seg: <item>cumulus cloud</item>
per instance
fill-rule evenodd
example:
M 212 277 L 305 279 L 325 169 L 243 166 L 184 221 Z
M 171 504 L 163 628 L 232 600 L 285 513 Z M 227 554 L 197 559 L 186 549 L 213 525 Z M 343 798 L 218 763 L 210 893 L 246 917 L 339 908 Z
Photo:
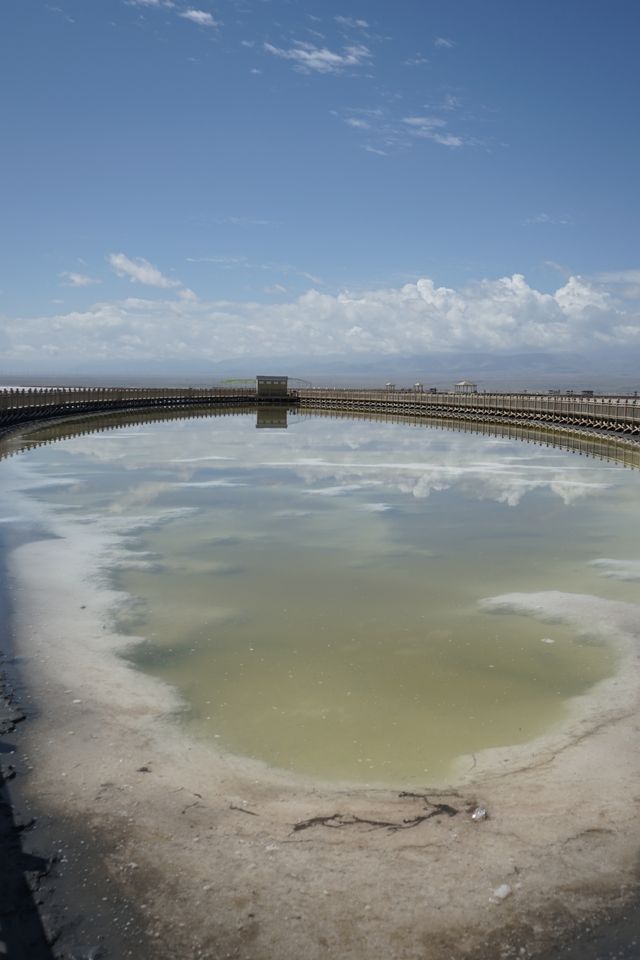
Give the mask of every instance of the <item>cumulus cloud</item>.
M 18 359 L 27 354 L 64 358 L 65 363 L 85 358 L 111 358 L 219 360 L 263 356 L 303 356 L 314 357 L 403 356 L 474 350 L 486 352 L 586 350 L 601 346 L 637 344 L 640 331 L 637 314 L 609 292 L 579 277 L 572 277 L 552 294 L 532 288 L 519 274 L 494 280 L 486 280 L 458 289 L 439 287 L 426 278 L 397 287 L 334 295 L 311 289 L 296 299 L 266 303 L 198 300 L 183 288 L 174 299 L 131 298 L 95 304 L 88 309 L 43 317 L 4 319 L 5 359 Z M 178 286 L 178 281 L 169 281 L 147 261 L 132 261 L 123 255 L 112 255 L 123 275 L 161 287 Z
M 342 72 L 345 68 L 361 66 L 371 58 L 371 54 L 368 48 L 361 44 L 349 45 L 340 53 L 306 42 L 296 41 L 293 47 L 286 49 L 277 47 L 269 43 L 264 43 L 264 48 L 267 52 L 283 59 L 292 61 L 296 69 L 302 72 L 311 73 L 333 74 Z
M 437 37 L 434 41 L 434 46 L 438 48 L 449 49 L 453 48 L 455 45 L 454 41 L 444 37 Z
M 214 18 L 211 13 L 197 9 L 190 8 L 178 14 L 182 18 L 190 21 L 200 26 L 211 28 L 219 27 L 219 23 Z
M 182 282 L 165 277 L 153 264 L 143 258 L 130 259 L 123 253 L 110 253 L 107 260 L 119 277 L 128 277 L 133 282 L 137 282 L 146 285 L 161 288 L 180 287 Z

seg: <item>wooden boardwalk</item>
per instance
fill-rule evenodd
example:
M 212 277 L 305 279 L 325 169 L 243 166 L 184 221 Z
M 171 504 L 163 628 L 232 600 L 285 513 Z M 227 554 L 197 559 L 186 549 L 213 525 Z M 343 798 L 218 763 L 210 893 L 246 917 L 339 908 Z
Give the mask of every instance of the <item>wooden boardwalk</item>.
M 514 439 L 548 448 L 561 448 L 578 455 L 620 463 L 633 469 L 640 469 L 640 437 L 586 425 L 574 424 L 537 423 L 526 417 L 502 418 L 495 416 L 474 417 L 466 408 L 447 416 L 441 408 L 436 416 L 429 414 L 421 407 L 419 416 L 415 410 L 408 413 L 398 404 L 366 409 L 343 404 L 309 405 L 292 400 L 288 408 L 291 413 L 336 419 L 381 421 L 413 426 L 417 429 L 428 428 L 480 434 L 507 439 Z M 73 409 L 64 404 L 54 406 L 55 414 L 46 418 L 41 416 L 10 422 L 4 428 L 6 439 L 0 442 L 0 459 L 12 456 L 24 450 L 79 436 L 186 418 L 192 419 L 245 415 L 257 409 L 254 393 L 236 403 L 225 393 L 222 398 L 216 395 L 213 400 L 188 404 L 182 403 L 131 405 L 114 407 L 107 405 L 96 408 L 91 399 L 92 410 L 80 405 L 77 397 Z
M 299 389 L 290 391 L 279 401 L 290 408 L 319 413 L 367 414 L 377 416 L 487 423 L 508 423 L 526 426 L 546 425 L 569 430 L 579 428 L 640 440 L 640 397 L 618 396 L 591 397 L 521 393 L 464 394 L 449 392 L 425 392 L 418 390 Z M 185 411 L 197 409 L 257 407 L 262 401 L 251 387 L 183 388 L 80 388 L 45 388 L 0 390 L 0 431 L 4 432 L 28 423 L 105 413 L 112 411 Z
M 560 396 L 543 394 L 463 394 L 442 392 L 434 393 L 411 390 L 389 391 L 385 390 L 312 389 L 296 391 L 300 407 L 322 410 L 360 411 L 401 414 L 410 417 L 441 417 L 483 422 L 499 421 L 568 426 L 579 426 L 633 436 L 640 436 L 640 397 L 588 397 L 565 395 Z

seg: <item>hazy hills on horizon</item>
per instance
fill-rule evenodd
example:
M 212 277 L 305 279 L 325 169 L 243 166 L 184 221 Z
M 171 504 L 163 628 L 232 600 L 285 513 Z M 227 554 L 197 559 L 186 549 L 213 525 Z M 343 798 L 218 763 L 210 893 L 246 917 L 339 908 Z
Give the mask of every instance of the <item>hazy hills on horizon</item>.
M 0 368 L 0 380 L 3 384 L 70 383 L 138 384 L 165 383 L 169 385 L 205 384 L 228 378 L 251 378 L 258 374 L 282 374 L 310 381 L 314 385 L 359 385 L 382 386 L 389 381 L 406 386 L 418 381 L 444 390 L 460 379 L 473 380 L 481 390 L 592 389 L 602 392 L 608 391 L 633 392 L 640 389 L 640 372 L 634 358 L 604 349 L 597 354 L 553 353 L 534 352 L 506 354 L 468 352 L 440 353 L 423 356 L 375 355 L 354 357 L 334 356 L 308 358 L 300 356 L 245 357 L 210 363 L 199 360 L 153 361 L 89 361 L 63 369 L 60 365 L 16 369 Z

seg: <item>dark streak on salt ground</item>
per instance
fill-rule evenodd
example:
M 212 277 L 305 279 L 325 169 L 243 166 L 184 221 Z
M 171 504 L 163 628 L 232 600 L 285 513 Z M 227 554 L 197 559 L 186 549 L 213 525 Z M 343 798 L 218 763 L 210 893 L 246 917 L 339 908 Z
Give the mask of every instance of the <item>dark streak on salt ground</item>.
M 6 567 L 7 552 L 26 539 L 11 526 L 0 527 L 0 959 L 5 960 L 143 960 L 153 956 L 161 960 L 168 945 L 150 942 L 145 932 L 147 924 L 128 897 L 121 892 L 104 867 L 108 850 L 94 832 L 70 817 L 62 819 L 47 812 L 46 806 L 30 794 L 28 757 L 24 753 L 30 726 L 47 723 L 30 705 L 28 693 L 21 680 L 20 659 L 13 648 L 10 595 Z
M 27 717 L 18 700 L 19 695 L 9 674 L 11 626 L 5 565 L 6 538 L 0 529 L 0 859 L 2 866 L 0 877 L 0 953 L 10 960 L 48 960 L 54 956 L 40 914 L 37 901 L 39 888 L 51 867 L 50 859 L 28 853 L 24 847 L 23 840 L 31 824 L 15 815 L 11 788 L 15 782 L 18 727 Z

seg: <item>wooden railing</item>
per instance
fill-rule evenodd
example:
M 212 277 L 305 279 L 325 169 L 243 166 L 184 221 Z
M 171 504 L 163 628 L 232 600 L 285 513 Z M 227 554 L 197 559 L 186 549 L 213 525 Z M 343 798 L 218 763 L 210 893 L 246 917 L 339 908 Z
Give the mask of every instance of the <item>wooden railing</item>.
M 332 389 L 303 389 L 291 391 L 284 402 L 307 409 L 383 413 L 395 413 L 404 417 L 437 417 L 484 422 L 504 422 L 588 427 L 593 430 L 640 436 L 640 398 L 618 396 L 596 397 L 518 393 L 469 394 L 392 389 L 368 390 Z M 55 387 L 0 390 L 0 429 L 27 422 L 113 410 L 176 409 L 198 406 L 251 405 L 261 402 L 253 387 L 152 388 L 148 387 Z
M 123 410 L 163 408 L 168 409 L 194 406 L 252 404 L 256 402 L 256 390 L 249 388 L 163 388 L 135 387 L 44 387 L 40 388 L 0 390 L 0 428 L 27 422 L 111 410 Z
M 322 409 L 399 412 L 406 416 L 438 416 L 487 421 L 492 420 L 586 426 L 591 428 L 635 435 L 640 434 L 640 397 L 589 397 L 565 395 L 495 393 L 491 394 L 435 393 L 410 390 L 304 389 L 298 391 L 299 406 Z

